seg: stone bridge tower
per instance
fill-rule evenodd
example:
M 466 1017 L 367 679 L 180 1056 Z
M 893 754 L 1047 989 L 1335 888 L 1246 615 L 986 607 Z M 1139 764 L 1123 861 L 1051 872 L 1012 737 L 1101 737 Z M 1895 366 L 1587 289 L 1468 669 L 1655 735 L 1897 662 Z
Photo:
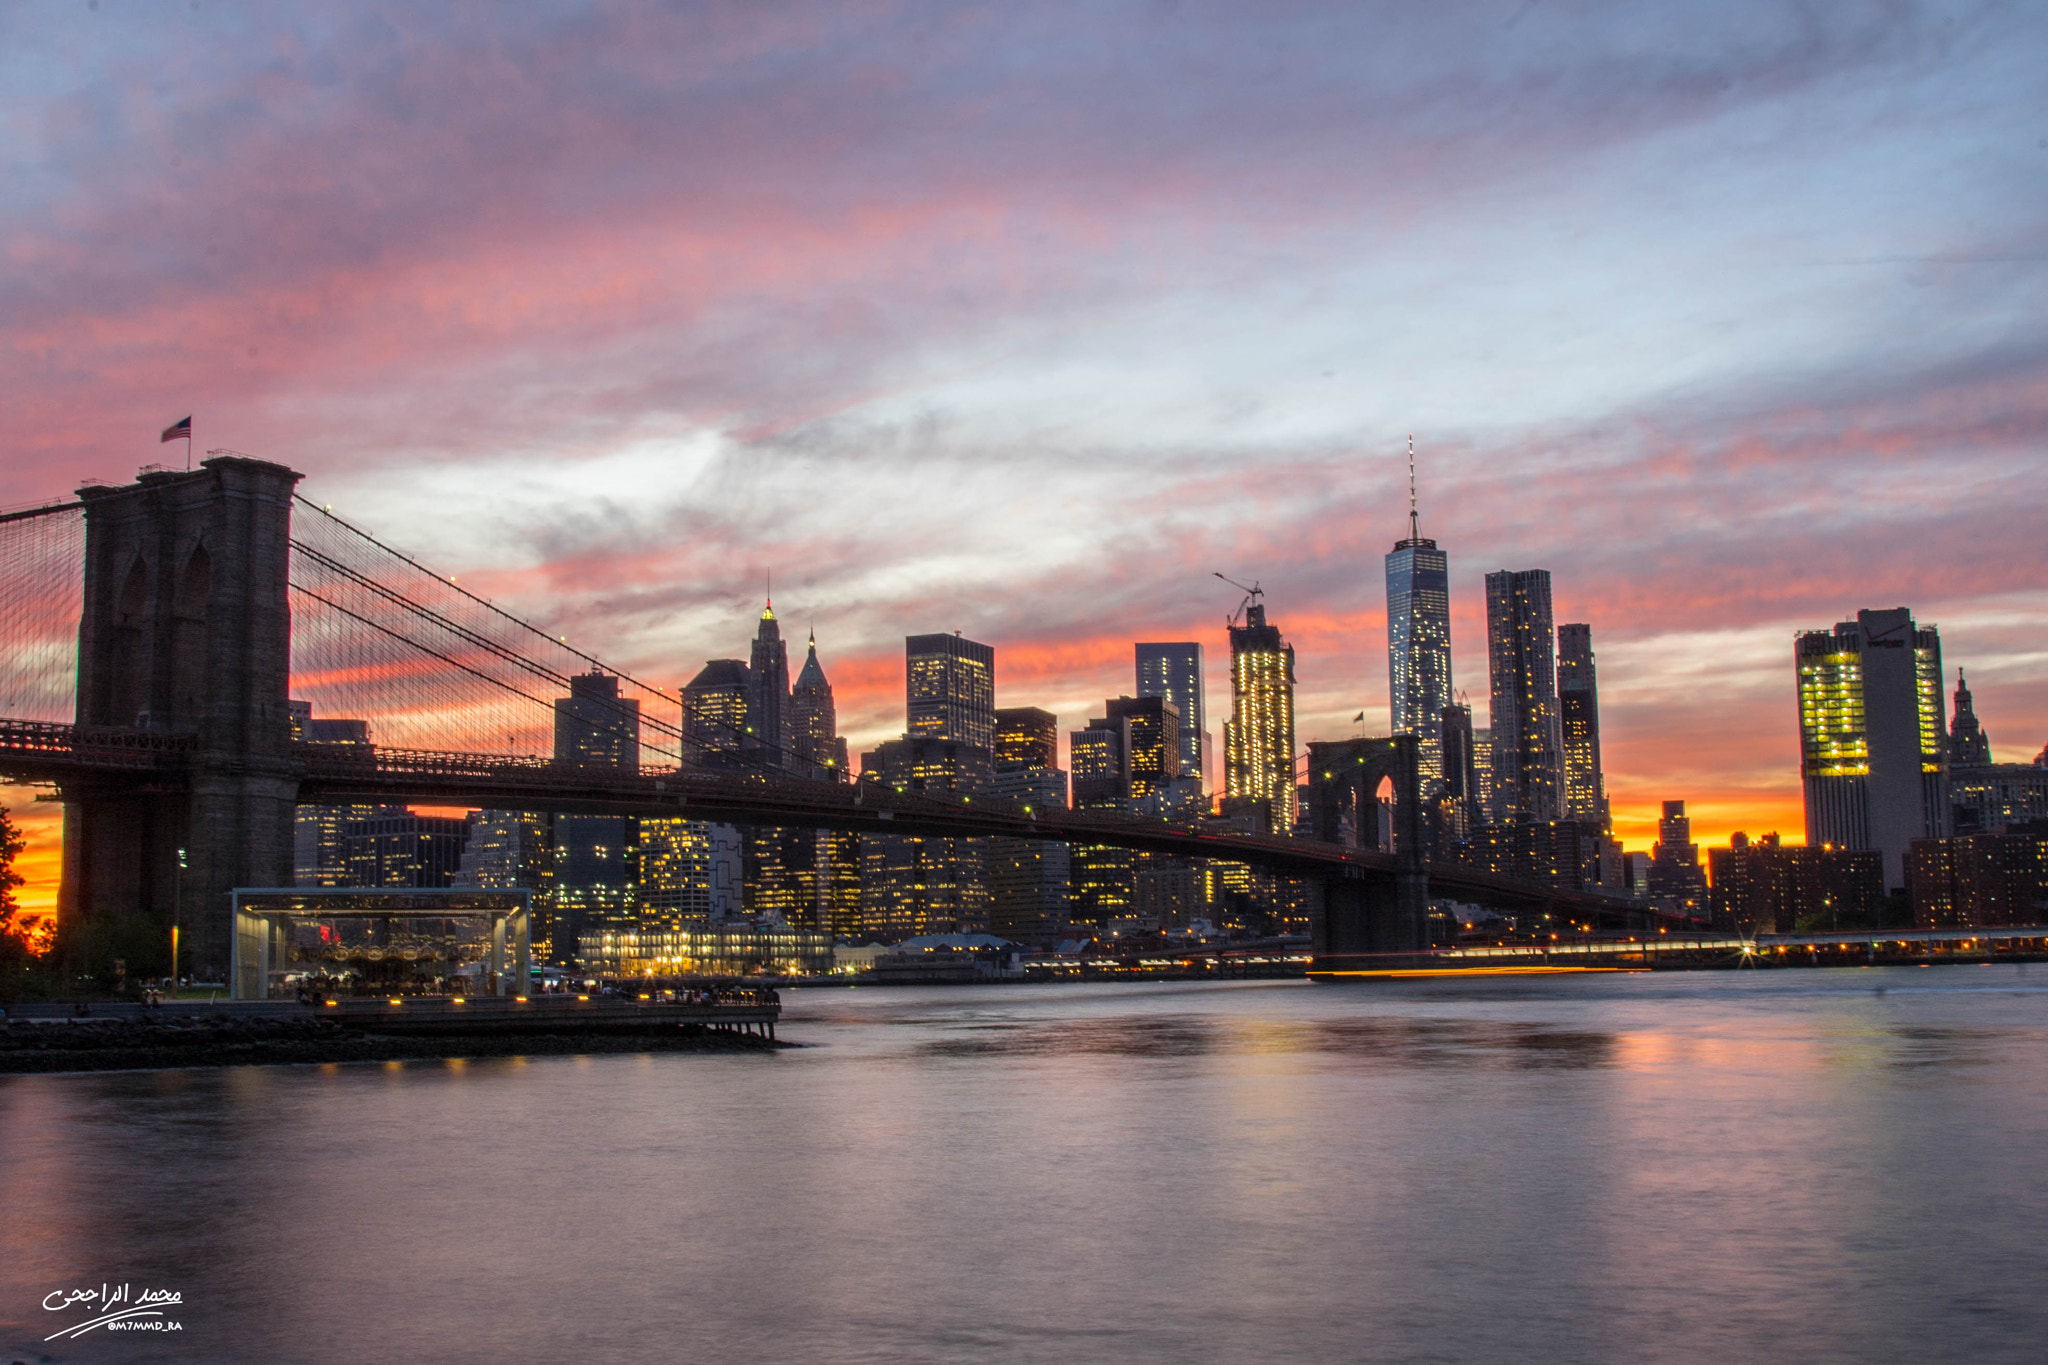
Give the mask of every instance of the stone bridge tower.
M 169 932 L 175 913 L 181 932 L 181 971 L 201 979 L 226 980 L 230 962 L 231 887 L 290 885 L 293 874 L 293 819 L 298 786 L 288 711 L 291 621 L 287 585 L 289 525 L 297 473 L 277 464 L 233 456 L 207 459 L 196 472 L 146 472 L 131 486 L 81 488 L 87 526 L 76 723 L 193 737 L 181 771 L 67 783 L 59 931 L 67 965 L 102 973 L 118 957 L 136 978 L 169 971 Z
M 1428 949 L 1427 823 L 1422 810 L 1418 739 L 1410 733 L 1385 738 L 1309 744 L 1309 818 L 1312 839 L 1370 849 L 1378 843 L 1378 793 L 1382 782 L 1390 779 L 1394 792 L 1393 849 L 1398 865 L 1391 882 L 1382 878 L 1334 879 L 1324 882 L 1323 912 L 1312 920 L 1313 971 L 1407 965 L 1396 956 Z

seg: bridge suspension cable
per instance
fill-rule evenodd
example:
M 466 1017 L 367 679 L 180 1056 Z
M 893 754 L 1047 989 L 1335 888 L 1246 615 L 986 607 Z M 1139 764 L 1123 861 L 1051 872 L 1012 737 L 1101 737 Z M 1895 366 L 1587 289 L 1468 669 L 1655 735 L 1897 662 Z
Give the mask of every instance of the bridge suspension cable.
M 83 596 L 85 529 L 82 501 L 69 499 L 0 513 L 0 716 L 29 721 L 69 723 L 75 719 L 78 630 Z
M 300 495 L 292 538 L 289 585 L 294 596 L 293 695 L 313 703 L 316 719 L 366 719 L 378 743 L 408 748 L 536 754 L 555 750 L 556 702 L 568 696 L 575 727 L 640 751 L 621 757 L 632 767 L 648 763 L 687 766 L 686 752 L 717 753 L 720 765 L 781 769 L 791 757 L 775 746 L 713 742 L 685 731 L 681 696 L 610 665 L 442 575 Z M 602 696 L 604 688 L 577 688 L 573 677 L 597 673 L 614 680 L 617 698 Z

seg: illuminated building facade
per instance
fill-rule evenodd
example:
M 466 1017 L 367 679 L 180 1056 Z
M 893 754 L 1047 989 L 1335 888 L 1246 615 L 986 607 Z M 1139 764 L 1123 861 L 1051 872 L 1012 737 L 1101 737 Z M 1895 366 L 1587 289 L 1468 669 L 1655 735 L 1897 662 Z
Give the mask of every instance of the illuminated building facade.
M 1087 728 L 1069 734 L 1073 809 L 1125 813 L 1130 812 L 1130 773 L 1131 725 L 1127 716 L 1092 718 Z M 1134 854 L 1129 850 L 1102 844 L 1074 844 L 1070 856 L 1070 915 L 1075 921 L 1095 925 L 1129 914 L 1134 895 Z
M 583 938 L 580 945 L 584 969 L 606 976 L 651 978 L 756 976 L 823 976 L 832 970 L 834 949 L 829 934 L 785 925 L 765 925 L 600 932 Z
M 1491 727 L 1475 728 L 1472 732 L 1474 791 L 1482 823 L 1497 819 L 1493 782 L 1493 745 Z
M 1443 776 L 1442 718 L 1453 697 L 1447 555 L 1430 539 L 1420 538 L 1418 524 L 1411 513 L 1411 537 L 1400 541 L 1385 559 L 1392 734 L 1413 733 L 1419 740 L 1419 765 L 1425 788 Z
M 1294 768 L 1294 650 L 1283 641 L 1279 629 L 1267 623 L 1264 604 L 1254 601 L 1247 605 L 1244 626 L 1231 626 L 1233 710 L 1225 726 L 1225 794 L 1234 804 L 1261 804 L 1269 833 L 1291 834 L 1296 818 L 1297 786 Z
M 711 920 L 712 828 L 708 823 L 673 817 L 641 817 L 638 822 L 640 912 L 635 927 L 641 930 L 673 929 Z
M 531 948 L 536 961 L 546 962 L 552 959 L 553 853 L 553 822 L 547 814 L 483 809 L 470 816 L 470 832 L 458 869 L 448 885 L 457 889 L 498 890 L 524 889 L 532 892 L 529 925 Z
M 1072 868 L 1070 848 L 1066 843 L 1008 838 L 989 839 L 990 887 L 991 891 L 990 932 L 1008 939 L 1026 939 L 1053 934 L 1068 915 L 1069 884 Z M 1068 803 L 1068 774 L 1054 767 L 999 762 L 991 776 L 991 794 L 1031 810 L 1066 810 Z
M 1014 767 L 1053 769 L 1058 767 L 1057 716 L 1037 707 L 1000 708 L 994 712 L 993 762 L 997 768 Z
M 294 882 L 301 887 L 341 887 L 349 884 L 345 845 L 348 824 L 372 818 L 378 811 L 371 803 L 342 805 L 299 805 L 294 814 Z M 352 719 L 313 719 L 309 701 L 289 700 L 288 715 L 295 743 L 329 745 L 366 750 L 370 743 L 367 721 Z
M 1135 645 L 1136 685 L 1139 697 L 1162 697 L 1171 702 L 1179 718 L 1180 778 L 1195 782 L 1197 793 L 1206 774 L 1203 747 L 1206 725 L 1203 646 L 1198 642 L 1143 642 Z
M 1743 832 L 1734 833 L 1728 848 L 1709 849 L 1710 903 L 1715 924 L 1750 935 L 1876 926 L 1885 899 L 1881 856 L 1873 850 L 1784 846 L 1775 831 L 1752 842 Z
M 1859 612 L 1855 621 L 1838 623 L 1832 631 L 1804 631 L 1795 640 L 1807 844 L 1881 852 L 1887 889 L 1904 887 L 1904 858 L 1913 839 L 1945 837 L 1951 830 L 1946 727 L 1944 723 L 1939 635 L 1934 627 L 1918 627 L 1906 608 Z
M 1550 822 L 1561 818 L 1564 808 L 1561 728 L 1556 690 L 1555 637 L 1550 573 L 1540 570 L 1490 572 L 1485 579 L 1488 616 L 1493 820 L 1502 823 Z
M 791 852 L 795 902 L 789 920 L 845 938 L 860 933 L 861 852 L 859 835 L 848 831 L 810 830 L 793 832 L 798 836 Z M 818 658 L 815 634 L 808 639 L 806 661 L 791 691 L 785 742 L 795 757 L 796 766 L 815 780 L 839 782 L 851 781 L 846 741 L 837 732 L 833 690 Z
M 587 932 L 634 927 L 639 904 L 637 820 L 620 816 L 564 814 L 554 818 L 554 902 L 547 936 L 558 959 Z M 640 759 L 640 702 L 620 697 L 617 677 L 594 672 L 571 677 L 571 696 L 555 700 L 554 761 L 583 768 L 638 770 Z
M 371 817 L 349 822 L 344 831 L 343 860 L 346 876 L 343 886 L 446 888 L 459 869 L 470 832 L 469 820 L 462 817 L 434 817 L 415 815 L 403 806 L 378 807 Z
M 1454 703 L 1445 709 L 1441 725 L 1441 742 L 1443 790 L 1439 802 L 1440 815 L 1450 841 L 1461 840 L 1486 822 L 1479 796 L 1479 775 L 1484 766 L 1479 756 L 1469 704 Z
M 965 639 L 957 634 L 906 636 L 907 736 L 956 741 L 990 752 L 994 739 L 994 648 Z
M 1558 628 L 1557 693 L 1561 735 L 1566 818 L 1597 822 L 1603 830 L 1612 828 L 1601 763 L 1597 683 L 1589 624 L 1565 624 Z
M 1073 732 L 1069 741 L 1074 809 L 1168 815 L 1182 754 L 1178 715 L 1172 701 L 1164 695 L 1113 698 L 1105 702 L 1105 716 L 1091 719 L 1086 729 Z M 1070 875 L 1072 916 L 1077 921 L 1098 925 L 1132 913 L 1137 876 L 1146 862 L 1145 856 L 1117 847 L 1090 844 L 1073 846 Z
M 816 841 L 810 830 L 750 824 L 740 829 L 743 846 L 743 911 L 750 920 L 808 923 L 811 893 L 814 889 Z M 750 766 L 769 771 L 791 771 L 802 766 L 787 740 L 786 723 L 791 700 L 787 650 L 770 602 L 764 604 L 752 645 L 748 673 L 747 732 L 743 748 L 753 758 Z
M 689 767 L 731 771 L 750 767 L 757 756 L 749 747 L 754 688 L 749 665 L 737 659 L 710 659 L 683 689 L 682 762 Z M 736 919 L 744 914 L 744 838 L 739 827 L 721 824 L 710 827 L 710 915 L 717 921 Z
M 758 754 L 757 766 L 770 769 L 793 767 L 792 755 L 785 741 L 785 722 L 790 700 L 790 685 L 787 650 L 770 602 L 764 607 L 752 646 L 749 670 L 748 717 L 748 746 Z
M 989 914 L 987 839 L 863 834 L 860 838 L 863 865 L 861 932 L 890 941 L 931 933 L 978 932 L 987 929 Z M 989 796 L 992 775 L 988 749 L 961 742 L 914 736 L 886 742 L 862 756 L 859 781 L 968 802 Z
M 686 766 L 730 770 L 749 765 L 742 755 L 748 746 L 753 702 L 753 683 L 749 666 L 737 659 L 710 660 L 683 689 L 683 761 Z
M 2028 925 L 2048 923 L 2048 822 L 2032 822 L 2003 832 L 1913 841 L 1907 854 L 1907 882 L 1913 906 L 1915 928 Z
M 1010 939 L 1044 938 L 1056 933 L 1067 918 L 1072 860 L 1068 844 L 1005 838 L 988 840 L 991 932 Z M 1057 716 L 1038 707 L 1017 707 L 995 711 L 995 747 L 990 793 L 1029 810 L 1066 810 L 1069 803 L 1068 774 L 1058 767 Z

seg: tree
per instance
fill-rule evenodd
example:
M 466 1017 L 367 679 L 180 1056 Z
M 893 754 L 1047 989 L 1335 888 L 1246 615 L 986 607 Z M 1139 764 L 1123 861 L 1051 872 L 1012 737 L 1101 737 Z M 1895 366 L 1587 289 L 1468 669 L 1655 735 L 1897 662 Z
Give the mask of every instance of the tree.
M 24 878 L 14 867 L 15 860 L 25 850 L 26 842 L 4 808 L 0 808 L 0 958 L 19 958 L 29 955 L 34 935 L 31 927 L 22 922 L 15 890 L 24 884 Z

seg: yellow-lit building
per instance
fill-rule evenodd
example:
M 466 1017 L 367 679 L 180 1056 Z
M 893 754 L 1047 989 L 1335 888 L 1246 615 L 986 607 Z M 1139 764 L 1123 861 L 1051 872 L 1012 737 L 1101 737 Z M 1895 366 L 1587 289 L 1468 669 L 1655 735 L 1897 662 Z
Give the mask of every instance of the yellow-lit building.
M 1295 822 L 1297 797 L 1294 755 L 1294 650 L 1282 640 L 1279 630 L 1267 624 L 1263 605 L 1255 600 L 1247 606 L 1244 626 L 1231 626 L 1233 708 L 1225 727 L 1225 795 L 1236 802 L 1264 802 L 1269 826 L 1273 833 L 1291 834 Z
M 1944 722 L 1939 631 L 1917 625 L 1906 609 L 1864 611 L 1830 631 L 1803 631 L 1795 641 L 1807 842 L 1810 846 L 1876 850 L 1883 854 L 1885 887 L 1904 887 L 1904 857 L 1913 839 L 1945 837 L 1950 831 L 1947 738 Z
M 657 931 L 607 931 L 581 938 L 579 957 L 585 971 L 608 976 L 655 978 L 758 975 L 801 976 L 823 975 L 832 971 L 832 936 L 821 931 L 782 925 L 733 925 Z

